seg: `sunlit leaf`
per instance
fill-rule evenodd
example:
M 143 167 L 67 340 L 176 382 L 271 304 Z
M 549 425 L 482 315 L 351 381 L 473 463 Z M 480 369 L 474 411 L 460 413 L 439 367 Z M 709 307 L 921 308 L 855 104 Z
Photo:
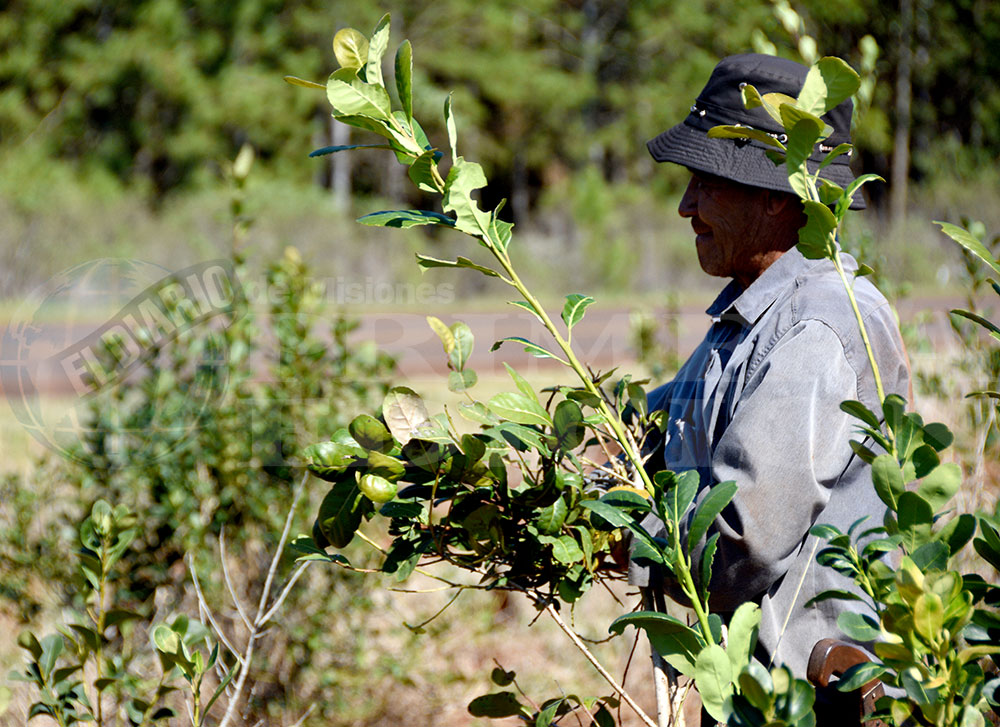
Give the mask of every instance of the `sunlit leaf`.
M 706 133 L 709 138 L 750 139 L 756 140 L 767 145 L 784 150 L 785 146 L 776 138 L 767 132 L 750 127 L 740 126 L 719 125 L 712 128 Z
M 412 108 L 412 48 L 409 40 L 404 40 L 398 49 L 395 58 L 395 83 L 402 108 L 407 117 L 412 120 L 413 115 Z
M 939 221 L 933 223 L 939 225 L 944 233 L 957 243 L 991 267 L 996 273 L 1000 275 L 1000 264 L 980 240 L 967 230 L 951 223 Z
M 282 78 L 289 84 L 302 87 L 314 89 L 325 90 L 326 85 L 303 79 L 293 76 L 287 75 Z
M 584 316 L 586 310 L 594 301 L 593 297 L 577 294 L 566 295 L 566 302 L 560 316 L 570 331 Z
M 799 231 L 798 249 L 807 259 L 831 259 L 836 253 L 836 244 L 834 233 L 837 227 L 837 221 L 832 211 L 824 204 L 810 200 L 804 200 L 803 205 L 807 218 L 807 222 Z
M 368 47 L 365 67 L 366 79 L 369 84 L 383 86 L 383 79 L 381 66 L 383 57 L 388 47 L 390 28 L 390 16 L 387 12 L 380 20 L 373 32 Z
M 860 77 L 845 61 L 835 57 L 823 57 L 809 69 L 796 103 L 799 108 L 816 116 L 821 116 L 854 94 L 860 85 Z
M 448 226 L 455 226 L 455 220 L 445 215 L 433 211 L 415 210 L 393 210 L 368 214 L 358 218 L 358 222 L 370 226 L 377 226 L 399 228 L 408 228 L 421 225 L 434 224 Z M 452 267 L 449 265 L 440 265 L 444 267 Z M 430 264 L 423 267 L 432 267 Z M 418 259 L 423 257 L 418 255 Z
M 338 63 L 342 68 L 360 70 L 367 61 L 369 46 L 367 38 L 360 32 L 352 28 L 343 28 L 334 35 L 333 42 L 333 50 Z

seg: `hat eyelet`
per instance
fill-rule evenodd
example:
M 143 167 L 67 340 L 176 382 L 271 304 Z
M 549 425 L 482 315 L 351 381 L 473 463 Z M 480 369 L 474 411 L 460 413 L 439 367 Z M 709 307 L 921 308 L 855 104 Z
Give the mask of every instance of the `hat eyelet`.
M 749 84 L 746 82 L 740 82 L 738 85 L 738 89 L 741 91 Z
M 784 144 L 788 141 L 788 137 L 787 134 L 783 133 L 781 134 L 780 134 L 776 137 L 778 141 Z
M 698 111 L 700 117 L 705 117 L 707 112 L 706 111 L 705 109 L 702 109 Z

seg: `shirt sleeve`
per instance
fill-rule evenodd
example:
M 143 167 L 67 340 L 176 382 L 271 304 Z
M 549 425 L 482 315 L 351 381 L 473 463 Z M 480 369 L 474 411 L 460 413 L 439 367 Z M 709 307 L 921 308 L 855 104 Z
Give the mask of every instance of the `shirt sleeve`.
M 820 321 L 806 320 L 791 328 L 778 342 L 758 369 L 753 371 L 734 410 L 731 421 L 714 446 L 711 462 L 712 482 L 736 481 L 738 489 L 733 501 L 716 520 L 709 534 L 719 533 L 710 586 L 712 607 L 726 611 L 766 591 L 786 573 L 853 455 L 848 443 L 853 421 L 840 408 L 841 401 L 857 398 L 858 378 L 835 331 Z M 699 563 L 703 542 L 696 547 L 694 563 Z

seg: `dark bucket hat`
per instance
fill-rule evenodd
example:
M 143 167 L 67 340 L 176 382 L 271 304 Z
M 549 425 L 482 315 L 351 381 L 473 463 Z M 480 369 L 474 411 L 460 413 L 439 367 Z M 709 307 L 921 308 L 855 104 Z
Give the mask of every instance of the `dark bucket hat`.
M 781 139 L 782 129 L 762 108 L 745 109 L 740 89 L 746 84 L 754 85 L 761 94 L 777 92 L 796 98 L 809 70 L 797 62 L 762 54 L 744 54 L 726 57 L 718 63 L 686 119 L 648 142 L 647 147 L 657 162 L 668 161 L 751 186 L 792 193 L 785 165 L 777 166 L 763 153 L 768 147 L 757 140 L 709 138 L 706 131 L 717 125 L 745 125 L 766 131 Z M 853 103 L 849 98 L 821 117 L 835 132 L 816 147 L 807 164 L 813 173 L 827 153 L 841 143 L 849 142 Z M 820 175 L 844 188 L 855 178 L 849 167 L 849 154 L 842 154 L 823 170 Z M 856 195 L 852 208 L 862 209 L 866 206 L 860 195 Z

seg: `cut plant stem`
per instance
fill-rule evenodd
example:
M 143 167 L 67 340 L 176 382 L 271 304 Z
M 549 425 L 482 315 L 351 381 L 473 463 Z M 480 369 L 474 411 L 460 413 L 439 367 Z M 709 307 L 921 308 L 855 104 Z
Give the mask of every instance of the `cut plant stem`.
M 642 709 L 616 680 L 600 663 L 579 637 L 565 622 L 551 603 L 546 606 L 545 610 L 560 628 L 615 691 L 633 710 L 648 727 L 659 727 Z

